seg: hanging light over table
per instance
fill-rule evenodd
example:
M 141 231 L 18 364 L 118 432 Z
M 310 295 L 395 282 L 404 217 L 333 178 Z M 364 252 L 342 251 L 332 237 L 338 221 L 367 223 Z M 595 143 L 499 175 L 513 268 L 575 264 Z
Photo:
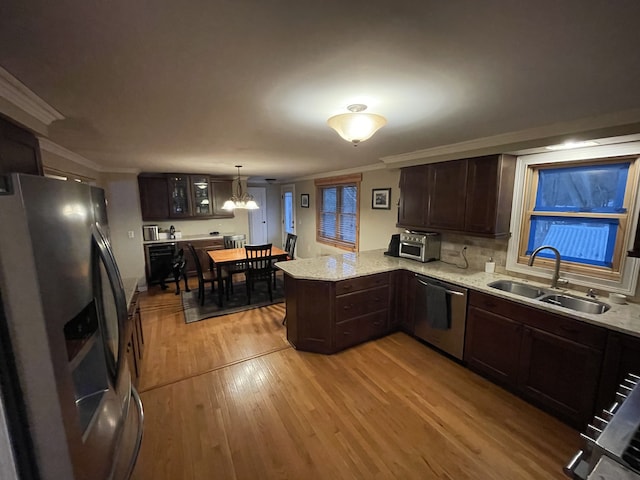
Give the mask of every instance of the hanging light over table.
M 368 107 L 363 104 L 348 105 L 347 109 L 352 113 L 346 113 L 333 116 L 328 119 L 327 123 L 332 128 L 343 138 L 356 146 L 361 142 L 371 138 L 376 131 L 386 125 L 387 121 L 383 116 L 377 114 L 367 113 L 363 113 Z
M 253 210 L 260 208 L 253 198 L 250 194 L 243 192 L 240 176 L 240 171 L 241 165 L 235 165 L 238 170 L 237 187 L 236 191 L 232 194 L 231 198 L 223 203 L 222 209 L 226 210 L 243 209 Z

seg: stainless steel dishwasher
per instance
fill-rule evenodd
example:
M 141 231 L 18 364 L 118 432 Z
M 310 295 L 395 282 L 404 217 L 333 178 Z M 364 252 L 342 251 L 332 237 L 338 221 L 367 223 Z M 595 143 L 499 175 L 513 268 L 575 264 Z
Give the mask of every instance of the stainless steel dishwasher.
M 420 338 L 441 350 L 461 360 L 463 359 L 464 343 L 466 324 L 467 296 L 468 289 L 417 274 L 415 274 L 415 290 L 416 294 L 414 316 L 414 333 L 416 337 Z M 446 295 L 446 314 L 448 318 L 448 328 L 434 327 L 433 316 L 429 313 L 428 288 L 437 288 Z

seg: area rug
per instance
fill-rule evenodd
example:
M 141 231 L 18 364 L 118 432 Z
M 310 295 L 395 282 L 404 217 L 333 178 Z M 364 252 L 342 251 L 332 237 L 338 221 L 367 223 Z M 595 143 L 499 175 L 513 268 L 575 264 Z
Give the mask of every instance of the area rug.
M 257 282 L 251 296 L 251 304 L 247 304 L 248 300 L 245 283 L 243 282 L 234 283 L 233 288 L 233 293 L 229 293 L 229 301 L 225 297 L 223 303 L 223 308 L 218 307 L 218 292 L 216 283 L 216 290 L 213 294 L 210 288 L 205 288 L 205 298 L 204 305 L 201 306 L 197 298 L 198 294 L 197 287 L 188 292 L 182 292 L 182 302 L 185 319 L 185 323 L 191 323 L 210 318 L 230 314 L 261 307 L 276 303 L 280 303 L 284 301 L 284 289 L 283 280 L 279 277 L 276 278 L 276 286 L 273 290 L 273 303 L 269 298 L 268 288 L 265 282 Z

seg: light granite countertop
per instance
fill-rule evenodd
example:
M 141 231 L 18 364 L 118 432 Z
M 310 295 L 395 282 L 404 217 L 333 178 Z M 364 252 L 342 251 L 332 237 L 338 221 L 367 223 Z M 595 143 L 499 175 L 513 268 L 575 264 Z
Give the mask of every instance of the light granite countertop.
M 198 234 L 196 235 L 184 235 L 180 238 L 172 239 L 161 239 L 149 241 L 143 241 L 143 245 L 154 244 L 170 243 L 179 242 L 202 240 L 223 240 L 223 235 Z M 226 235 L 231 235 L 230 233 Z
M 363 252 L 326 256 L 308 259 L 301 259 L 277 263 L 277 267 L 292 277 L 298 279 L 334 281 L 402 269 L 452 283 L 457 285 L 511 300 L 515 302 L 621 332 L 640 337 L 640 305 L 630 303 L 619 305 L 608 302 L 607 298 L 597 298 L 597 300 L 607 303 L 612 307 L 604 314 L 590 314 L 582 313 L 489 287 L 487 284 L 500 279 L 512 280 L 549 290 L 549 283 L 539 283 L 508 275 L 467 269 L 463 269 L 441 262 L 420 263 L 412 260 L 386 256 L 383 249 Z M 558 289 L 554 291 L 584 296 L 584 292 L 579 292 L 569 289 Z

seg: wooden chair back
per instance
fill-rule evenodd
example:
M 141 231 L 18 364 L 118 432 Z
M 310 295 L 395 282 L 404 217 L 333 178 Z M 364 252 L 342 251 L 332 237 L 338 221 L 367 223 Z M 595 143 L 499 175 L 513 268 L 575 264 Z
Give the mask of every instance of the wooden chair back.
M 297 240 L 297 234 L 287 233 L 287 235 L 285 243 L 285 247 L 284 249 L 288 254 L 289 259 L 292 260 L 294 259 L 294 253 Z
M 268 278 L 269 280 L 271 278 L 272 268 L 271 251 L 272 253 L 272 243 L 261 245 L 245 245 L 246 259 L 246 272 L 251 280 Z
M 223 236 L 224 247 L 225 249 L 242 248 L 246 245 L 246 234 L 239 234 L 237 235 L 227 235 Z

